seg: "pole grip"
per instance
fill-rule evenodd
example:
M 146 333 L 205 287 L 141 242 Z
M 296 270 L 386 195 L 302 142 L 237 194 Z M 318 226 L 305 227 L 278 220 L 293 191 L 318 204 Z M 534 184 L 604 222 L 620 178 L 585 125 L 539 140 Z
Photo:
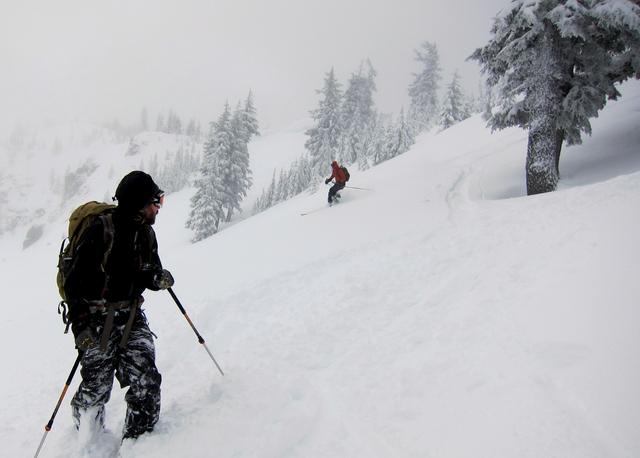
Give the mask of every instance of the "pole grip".
M 171 287 L 170 286 L 167 290 L 170 294 L 176 304 L 180 310 L 183 315 L 186 315 L 186 311 L 173 291 Z

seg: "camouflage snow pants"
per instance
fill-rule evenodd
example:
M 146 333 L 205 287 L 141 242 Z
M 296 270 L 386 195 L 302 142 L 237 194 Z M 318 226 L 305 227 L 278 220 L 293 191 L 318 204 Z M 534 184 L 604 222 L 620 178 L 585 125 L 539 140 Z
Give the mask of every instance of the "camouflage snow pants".
M 113 384 L 114 373 L 122 388 L 129 387 L 125 397 L 127 409 L 123 433 L 123 438 L 136 437 L 145 432 L 152 431 L 159 417 L 160 407 L 160 391 L 161 377 L 155 365 L 155 351 L 153 337 L 143 313 L 138 311 L 125 348 L 118 348 L 125 325 L 114 326 L 105 353 L 97 346 L 86 351 L 81 361 L 81 371 L 82 380 L 76 393 L 71 401 L 74 424 L 79 428 L 81 416 L 89 409 L 96 408 L 95 419 L 100 427 L 104 425 L 104 406 L 109 400 Z M 102 332 L 102 324 L 96 327 L 98 337 Z

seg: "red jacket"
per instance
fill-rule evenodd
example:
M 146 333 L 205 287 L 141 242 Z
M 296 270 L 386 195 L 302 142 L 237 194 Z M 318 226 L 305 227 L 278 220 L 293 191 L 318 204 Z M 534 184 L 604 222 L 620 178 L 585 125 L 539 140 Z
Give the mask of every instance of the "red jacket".
M 332 175 L 328 178 L 329 182 L 331 179 L 335 179 L 336 183 L 345 184 L 346 182 L 346 177 L 344 173 L 336 161 L 331 162 L 332 170 Z

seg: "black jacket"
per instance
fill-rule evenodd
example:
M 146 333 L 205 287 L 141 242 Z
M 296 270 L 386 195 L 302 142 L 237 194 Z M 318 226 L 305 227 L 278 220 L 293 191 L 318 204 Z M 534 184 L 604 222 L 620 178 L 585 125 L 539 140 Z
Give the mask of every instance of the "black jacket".
M 114 237 L 111 251 L 103 272 L 102 264 L 107 246 L 103 224 L 98 217 L 86 232 L 77 247 L 74 266 L 67 276 L 65 283 L 65 293 L 71 309 L 71 317 L 88 313 L 88 302 L 105 299 L 108 303 L 136 299 L 147 289 L 158 290 L 153 284 L 154 275 L 162 270 L 155 233 L 150 225 L 141 223 L 139 216 L 124 212 L 117 208 L 113 214 Z

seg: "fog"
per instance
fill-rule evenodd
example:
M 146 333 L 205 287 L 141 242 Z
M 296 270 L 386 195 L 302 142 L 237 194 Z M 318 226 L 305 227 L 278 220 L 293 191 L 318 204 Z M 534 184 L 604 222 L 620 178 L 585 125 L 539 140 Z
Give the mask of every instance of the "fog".
M 425 40 L 438 44 L 443 70 L 443 85 L 450 80 L 452 72 L 459 69 L 466 91 L 477 92 L 480 79 L 478 64 L 464 61 L 474 49 L 486 43 L 493 17 L 509 0 L 462 0 L 436 1 L 414 0 L 360 0 L 338 1 L 271 0 L 91 1 L 82 0 L 24 1 L 0 0 L 0 101 L 0 125 L 4 134 L 17 123 L 78 120 L 135 122 L 143 108 L 147 108 L 152 126 L 158 113 L 174 109 L 180 116 L 207 122 L 217 117 L 226 99 L 232 104 L 245 98 L 251 88 L 263 129 L 278 129 L 306 116 L 316 105 L 324 74 L 333 67 L 343 85 L 364 59 L 369 58 L 378 73 L 376 102 L 380 111 L 395 112 L 408 104 L 407 87 L 418 67 L 413 52 Z

